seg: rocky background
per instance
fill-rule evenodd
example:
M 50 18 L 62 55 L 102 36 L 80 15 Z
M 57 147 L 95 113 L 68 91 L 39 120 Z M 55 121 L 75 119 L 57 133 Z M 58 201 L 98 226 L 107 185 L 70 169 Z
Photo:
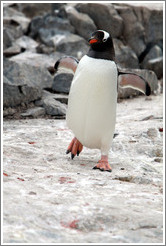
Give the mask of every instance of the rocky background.
M 69 74 L 53 74 L 52 68 L 55 64 L 56 60 L 64 55 L 72 55 L 79 59 L 88 52 L 89 47 L 87 41 L 93 31 L 97 29 L 103 29 L 111 33 L 113 38 L 116 54 L 116 58 L 119 66 L 126 69 L 130 68 L 147 79 L 151 86 L 153 94 L 162 92 L 163 60 L 163 12 L 161 4 L 130 4 L 78 3 L 74 4 L 52 3 L 3 3 L 3 52 L 4 56 L 3 67 L 4 80 L 3 95 L 4 117 L 9 119 L 13 118 L 42 117 L 65 118 L 69 90 L 73 75 Z M 118 99 L 127 98 L 141 94 L 131 89 L 119 89 Z

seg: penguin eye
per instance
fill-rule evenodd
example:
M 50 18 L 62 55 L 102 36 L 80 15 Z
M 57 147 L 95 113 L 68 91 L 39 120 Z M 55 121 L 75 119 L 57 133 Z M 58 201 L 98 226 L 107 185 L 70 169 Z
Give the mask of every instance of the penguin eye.
M 106 42 L 107 40 L 108 39 L 103 39 L 103 42 Z

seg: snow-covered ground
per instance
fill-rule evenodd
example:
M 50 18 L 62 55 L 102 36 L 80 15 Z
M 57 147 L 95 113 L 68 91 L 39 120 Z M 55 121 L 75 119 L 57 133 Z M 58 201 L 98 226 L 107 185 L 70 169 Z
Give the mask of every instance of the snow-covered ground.
M 65 152 L 67 147 L 73 136 L 72 132 L 67 128 L 65 121 L 61 120 L 45 119 L 14 120 L 4 121 L 3 146 L 3 174 L 4 179 L 3 190 L 3 212 L 4 216 L 3 227 L 3 243 L 125 243 L 162 243 L 163 239 L 163 126 L 163 94 L 147 98 L 143 96 L 118 103 L 116 131 L 117 135 L 110 151 L 109 161 L 112 168 L 112 173 L 92 169 L 100 157 L 100 151 L 84 148 L 81 154 L 73 160 Z

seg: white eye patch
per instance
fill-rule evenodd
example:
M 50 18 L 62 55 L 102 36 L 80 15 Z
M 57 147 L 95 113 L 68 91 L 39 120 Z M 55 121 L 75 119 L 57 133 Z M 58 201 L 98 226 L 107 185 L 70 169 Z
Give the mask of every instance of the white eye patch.
M 103 41 L 105 42 L 108 38 L 110 36 L 108 32 L 101 30 L 97 30 L 103 32 L 104 34 Z

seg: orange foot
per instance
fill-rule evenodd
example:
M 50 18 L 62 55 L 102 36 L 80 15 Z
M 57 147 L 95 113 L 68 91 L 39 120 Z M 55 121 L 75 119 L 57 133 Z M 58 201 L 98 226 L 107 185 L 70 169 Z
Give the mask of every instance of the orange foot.
M 68 147 L 66 153 L 67 154 L 71 152 L 71 158 L 73 159 L 77 153 L 77 157 L 79 155 L 83 148 L 83 146 L 78 140 L 76 137 L 74 137 Z
M 102 155 L 101 158 L 102 159 L 98 161 L 98 164 L 92 169 L 99 169 L 101 171 L 106 171 L 111 172 L 112 170 L 108 162 L 108 156 L 106 156 Z

